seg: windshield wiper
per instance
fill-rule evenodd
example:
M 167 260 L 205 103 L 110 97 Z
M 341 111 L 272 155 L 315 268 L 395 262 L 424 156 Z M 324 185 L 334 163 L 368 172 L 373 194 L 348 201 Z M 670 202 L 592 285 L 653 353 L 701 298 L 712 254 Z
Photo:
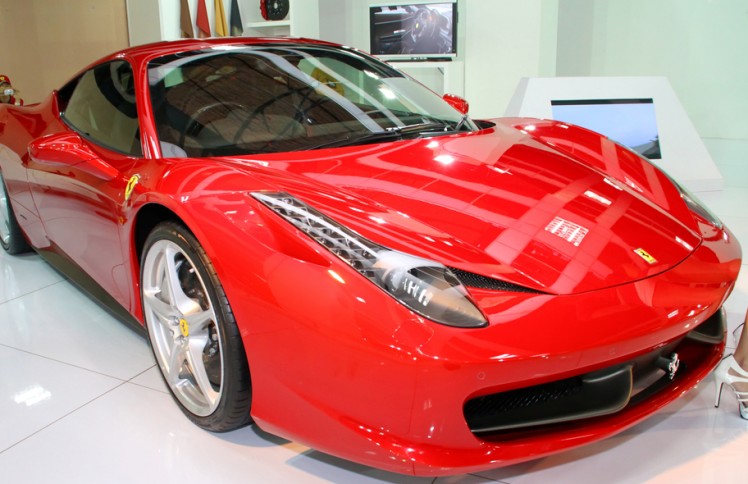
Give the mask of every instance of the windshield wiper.
M 453 129 L 455 132 L 459 132 L 466 124 L 468 120 L 469 119 L 467 114 L 464 114 L 459 121 L 454 127 Z
M 419 135 L 431 133 L 436 134 L 441 134 L 452 129 L 450 126 L 444 123 L 429 122 L 403 126 L 398 126 L 386 128 L 382 131 L 364 133 L 337 139 L 314 146 L 305 149 L 311 150 L 325 148 L 349 146 L 401 139 L 405 139 L 408 135 Z

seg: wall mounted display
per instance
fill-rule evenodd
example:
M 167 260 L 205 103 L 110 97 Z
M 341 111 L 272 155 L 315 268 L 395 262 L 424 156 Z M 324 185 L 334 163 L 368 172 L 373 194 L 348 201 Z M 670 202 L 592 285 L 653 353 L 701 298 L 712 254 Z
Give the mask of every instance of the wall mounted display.
M 379 5 L 369 6 L 370 49 L 371 53 L 387 60 L 442 60 L 454 58 L 457 52 L 457 6 L 455 1 L 445 2 L 415 3 Z

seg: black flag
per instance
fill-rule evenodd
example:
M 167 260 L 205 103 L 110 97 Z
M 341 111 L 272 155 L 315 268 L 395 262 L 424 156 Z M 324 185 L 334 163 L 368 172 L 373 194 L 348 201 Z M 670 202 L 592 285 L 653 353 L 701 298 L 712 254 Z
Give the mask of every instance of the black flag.
M 232 0 L 230 16 L 230 36 L 241 36 L 243 33 L 243 27 L 240 13 L 238 5 L 237 0 Z

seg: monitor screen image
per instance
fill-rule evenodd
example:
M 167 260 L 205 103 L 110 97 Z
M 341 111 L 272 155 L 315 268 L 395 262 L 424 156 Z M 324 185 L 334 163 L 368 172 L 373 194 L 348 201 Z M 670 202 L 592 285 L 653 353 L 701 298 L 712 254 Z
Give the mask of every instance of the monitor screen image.
M 436 2 L 434 3 L 421 3 L 375 6 L 370 6 L 370 49 L 372 54 L 390 60 L 423 60 L 448 59 L 456 56 L 456 2 Z
M 600 133 L 628 147 L 649 159 L 662 159 L 653 99 L 649 98 L 642 99 L 594 99 L 572 100 L 551 100 L 553 119 L 578 125 Z

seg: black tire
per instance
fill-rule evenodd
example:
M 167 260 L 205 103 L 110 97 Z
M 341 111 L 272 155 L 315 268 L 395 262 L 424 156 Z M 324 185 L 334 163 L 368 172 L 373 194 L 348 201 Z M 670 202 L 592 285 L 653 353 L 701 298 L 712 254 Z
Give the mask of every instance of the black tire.
M 227 432 L 252 423 L 250 412 L 252 391 L 250 375 L 242 340 L 230 305 L 213 266 L 199 242 L 184 226 L 173 222 L 165 222 L 155 227 L 146 240 L 141 259 L 141 298 L 146 326 L 153 351 L 163 377 L 173 397 L 186 416 L 203 429 L 215 432 Z
M 13 255 L 23 253 L 30 250 L 30 246 L 28 245 L 15 216 L 7 191 L 2 173 L 0 173 L 0 225 L 0 244 L 6 252 Z

